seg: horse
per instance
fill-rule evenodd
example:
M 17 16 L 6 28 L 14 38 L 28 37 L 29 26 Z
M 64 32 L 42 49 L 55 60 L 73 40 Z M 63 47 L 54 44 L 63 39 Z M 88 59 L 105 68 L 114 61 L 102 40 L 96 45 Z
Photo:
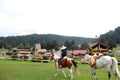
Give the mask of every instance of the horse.
M 51 53 L 51 60 L 54 60 L 55 62 L 55 64 L 56 72 L 54 76 L 56 77 L 58 73 L 58 68 L 62 69 L 62 71 L 64 75 L 65 78 L 66 76 L 66 75 L 64 71 L 64 68 L 68 68 L 69 70 L 69 74 L 70 80 L 74 79 L 73 78 L 73 74 L 72 65 L 74 65 L 74 70 L 75 68 L 76 73 L 79 73 L 78 69 L 76 68 L 78 68 L 77 64 L 72 58 L 68 58 L 67 56 L 62 59 L 61 63 L 61 67 L 59 67 L 59 63 L 58 62 L 60 58 L 60 56 L 56 54 L 59 54 L 57 53 L 59 52 L 55 51 Z
M 96 55 L 93 56 L 88 54 L 84 54 L 86 55 L 82 58 L 82 61 L 87 62 L 89 62 L 87 63 L 91 66 L 92 70 L 93 79 L 95 80 L 99 80 L 98 79 L 96 75 L 96 69 L 99 69 L 104 67 L 106 71 L 108 74 L 108 80 L 110 80 L 111 76 L 110 68 L 111 70 L 111 67 L 113 71 L 116 78 L 116 80 L 118 80 L 118 77 L 120 77 L 120 73 L 118 67 L 118 62 L 116 58 L 114 57 L 106 56 L 108 55 L 105 56 L 101 55 L 103 56 L 98 56 L 96 59 Z M 94 62 L 93 65 L 90 65 L 92 59 L 94 59 L 93 62 Z

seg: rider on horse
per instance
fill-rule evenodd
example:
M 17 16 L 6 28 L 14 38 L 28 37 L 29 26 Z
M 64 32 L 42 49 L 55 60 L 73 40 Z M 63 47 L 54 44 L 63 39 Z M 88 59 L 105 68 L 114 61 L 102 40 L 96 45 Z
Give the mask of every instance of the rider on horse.
M 67 56 L 67 51 L 66 46 L 62 46 L 61 49 L 61 53 L 62 51 L 61 56 L 61 57 L 58 61 L 59 67 L 61 67 L 61 63 L 64 57 Z
M 62 46 L 61 49 L 62 52 L 61 57 L 63 60 L 63 57 L 67 56 L 67 50 L 65 46 Z

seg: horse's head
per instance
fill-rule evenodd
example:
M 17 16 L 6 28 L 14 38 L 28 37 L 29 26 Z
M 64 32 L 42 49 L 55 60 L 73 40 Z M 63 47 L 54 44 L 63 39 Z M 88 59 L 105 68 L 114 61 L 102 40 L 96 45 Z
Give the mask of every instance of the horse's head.
M 89 54 L 86 54 L 82 57 L 81 62 L 84 63 L 88 63 L 91 57 Z
M 51 55 L 50 60 L 53 60 L 54 58 L 54 53 L 55 52 L 51 51 Z
M 54 50 L 52 52 L 51 50 L 51 55 L 50 59 L 53 60 L 53 59 L 56 60 L 60 58 L 57 54 L 60 52 Z
M 55 59 L 54 58 L 54 55 L 52 53 L 50 59 L 51 60 Z

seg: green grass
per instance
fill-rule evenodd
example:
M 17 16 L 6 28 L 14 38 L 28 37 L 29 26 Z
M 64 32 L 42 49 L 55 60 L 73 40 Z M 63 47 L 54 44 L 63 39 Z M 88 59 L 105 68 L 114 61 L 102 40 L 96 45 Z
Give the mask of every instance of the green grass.
M 0 60 L 0 80 L 68 80 L 68 78 L 64 78 L 64 77 L 61 70 L 59 70 L 59 72 L 58 76 L 54 77 L 55 69 L 54 62 L 47 63 L 33 62 L 26 61 L 22 62 L 23 61 L 6 60 Z M 74 79 L 72 80 L 93 80 L 92 77 L 91 72 L 91 68 L 86 64 L 78 64 L 78 68 L 80 72 L 80 73 L 78 76 L 74 71 L 73 75 L 74 73 Z M 104 69 L 103 67 L 102 69 L 98 69 L 97 72 L 97 76 L 98 76 L 100 80 L 107 80 L 107 74 L 105 70 Z M 68 70 L 69 69 L 65 68 L 65 71 L 68 77 Z M 113 72 L 112 74 L 112 76 L 111 80 L 116 80 L 114 79 L 115 77 L 113 76 Z M 120 69 L 120 66 L 119 67 Z

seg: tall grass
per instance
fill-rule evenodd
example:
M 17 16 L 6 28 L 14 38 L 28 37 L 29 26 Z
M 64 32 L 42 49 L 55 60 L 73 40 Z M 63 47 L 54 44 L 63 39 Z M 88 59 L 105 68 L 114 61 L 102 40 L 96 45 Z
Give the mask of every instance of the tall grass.
M 59 70 L 59 72 L 58 76 L 54 77 L 55 69 L 54 62 L 47 63 L 33 62 L 25 61 L 21 61 L 5 60 L 0 60 L 0 80 L 68 80 L 68 78 L 64 78 L 64 77 L 61 70 Z M 93 80 L 91 73 L 91 68 L 86 64 L 78 64 L 78 68 L 80 72 L 81 73 L 77 75 L 74 71 L 73 73 L 74 75 L 74 79 L 72 80 Z M 103 67 L 102 69 L 98 69 L 97 72 L 97 76 L 98 76 L 100 80 L 107 80 L 107 74 L 105 70 L 104 69 Z M 68 77 L 68 73 L 69 73 L 67 68 L 65 68 L 65 71 Z M 110 80 L 116 80 L 114 79 L 115 77 L 113 76 L 113 72 L 112 74 L 112 79 Z

